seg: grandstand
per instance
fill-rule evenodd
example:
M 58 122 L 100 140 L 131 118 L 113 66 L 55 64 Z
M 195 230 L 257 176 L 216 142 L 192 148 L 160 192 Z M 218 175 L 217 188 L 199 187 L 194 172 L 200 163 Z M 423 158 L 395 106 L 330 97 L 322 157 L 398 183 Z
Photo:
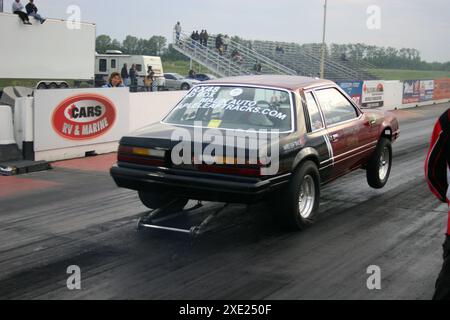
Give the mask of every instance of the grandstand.
M 245 47 L 235 41 L 231 41 L 226 52 L 221 55 L 215 47 L 215 36 L 210 36 L 208 46 L 204 46 L 192 40 L 188 34 L 182 32 L 179 41 L 174 40 L 173 47 L 178 51 L 207 68 L 213 73 L 222 77 L 229 76 L 256 74 L 278 74 L 297 75 L 296 71 L 285 66 L 255 51 Z M 242 59 L 233 59 L 232 54 L 236 49 Z M 257 64 L 261 64 L 261 71 L 256 72 L 255 67 Z
M 294 43 L 252 40 L 243 40 L 235 37 L 231 39 L 227 51 L 221 56 L 215 47 L 216 36 L 210 36 L 207 47 L 201 45 L 192 41 L 189 34 L 183 33 L 178 44 L 174 39 L 174 48 L 219 76 L 227 76 L 255 74 L 255 64 L 261 64 L 261 74 L 276 74 L 299 75 L 313 77 L 319 77 L 321 54 L 321 44 L 306 44 L 302 45 Z M 368 80 L 377 78 L 366 70 L 375 68 L 362 60 L 349 59 L 338 54 L 330 54 L 327 47 L 325 62 L 325 78 L 335 81 L 352 80 Z M 231 53 L 236 50 L 243 59 L 239 62 L 232 58 Z M 277 48 L 283 48 L 280 52 Z
M 320 44 L 310 44 L 300 45 L 295 43 L 291 43 L 267 41 L 251 41 L 254 50 L 286 66 L 295 70 L 298 74 L 308 76 L 319 76 L 322 49 Z M 325 78 L 335 81 L 364 79 L 365 81 L 377 78 L 365 70 L 371 68 L 365 64 L 355 61 L 353 61 L 330 55 L 327 47 L 325 57 Z M 276 47 L 282 48 L 282 52 L 277 52 Z

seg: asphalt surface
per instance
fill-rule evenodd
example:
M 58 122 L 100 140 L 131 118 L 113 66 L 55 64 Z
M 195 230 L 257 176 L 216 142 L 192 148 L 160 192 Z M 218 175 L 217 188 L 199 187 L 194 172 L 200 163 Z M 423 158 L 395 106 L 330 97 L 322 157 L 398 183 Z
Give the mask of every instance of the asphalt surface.
M 394 148 L 395 158 L 390 180 L 386 188 L 379 190 L 369 189 L 363 171 L 355 172 L 325 187 L 323 191 L 320 220 L 313 226 L 301 232 L 287 233 L 277 227 L 265 205 L 249 207 L 230 205 L 215 225 L 217 230 L 194 240 L 186 236 L 158 231 L 135 231 L 136 220 L 146 212 L 134 192 L 117 189 L 107 172 L 57 167 L 51 171 L 36 173 L 20 177 L 25 189 L 36 181 L 37 187 L 27 191 L 6 192 L 0 199 L 0 299 L 295 299 L 431 299 L 434 284 L 442 263 L 441 247 L 446 227 L 447 208 L 439 203 L 428 190 L 423 177 L 423 166 L 433 125 L 437 117 L 450 105 L 441 105 L 398 112 L 402 133 Z M 66 288 L 67 268 L 70 264 L 81 267 L 82 290 L 71 291 Z M 188 224 L 222 205 L 209 203 L 187 216 L 174 218 L 173 223 Z M 367 285 L 367 268 L 372 265 L 381 267 L 381 290 L 368 290 Z

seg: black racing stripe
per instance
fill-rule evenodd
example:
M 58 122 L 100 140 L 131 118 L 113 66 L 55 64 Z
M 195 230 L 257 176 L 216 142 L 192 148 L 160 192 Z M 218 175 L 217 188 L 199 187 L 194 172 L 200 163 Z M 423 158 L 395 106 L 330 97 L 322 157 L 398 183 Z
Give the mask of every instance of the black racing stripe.
M 439 120 L 441 126 L 442 132 L 442 136 L 445 141 L 445 147 L 444 145 L 447 165 L 450 166 L 450 141 L 449 136 L 450 138 L 450 107 L 447 111 L 442 114 Z
M 443 113 L 439 119 L 440 124 L 443 131 L 446 136 L 448 136 L 450 133 L 450 109 L 447 110 L 447 111 Z

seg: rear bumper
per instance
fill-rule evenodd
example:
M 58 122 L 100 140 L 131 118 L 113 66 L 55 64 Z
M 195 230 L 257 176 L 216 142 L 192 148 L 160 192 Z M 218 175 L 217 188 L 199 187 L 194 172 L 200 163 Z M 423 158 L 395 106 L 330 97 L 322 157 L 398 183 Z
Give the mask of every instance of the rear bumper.
M 256 202 L 262 199 L 266 194 L 276 190 L 289 182 L 290 174 L 275 177 L 263 180 L 237 177 L 232 180 L 225 180 L 219 175 L 197 173 L 183 174 L 179 174 L 173 170 L 161 171 L 156 168 L 142 169 L 120 167 L 116 165 L 111 168 L 111 175 L 118 186 L 124 188 L 140 191 L 163 193 L 169 192 L 175 197 L 180 197 L 198 200 L 211 201 L 241 203 L 249 203 Z

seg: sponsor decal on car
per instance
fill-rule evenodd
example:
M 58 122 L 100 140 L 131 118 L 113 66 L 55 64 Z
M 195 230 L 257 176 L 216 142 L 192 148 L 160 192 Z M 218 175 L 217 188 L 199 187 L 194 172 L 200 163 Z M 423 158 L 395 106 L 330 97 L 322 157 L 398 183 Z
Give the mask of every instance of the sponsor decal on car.
M 102 136 L 112 128 L 116 120 L 117 115 L 115 106 L 108 98 L 95 94 L 81 94 L 69 98 L 65 100 L 58 105 L 53 113 L 51 121 L 54 130 L 63 138 L 71 140 L 90 140 Z

